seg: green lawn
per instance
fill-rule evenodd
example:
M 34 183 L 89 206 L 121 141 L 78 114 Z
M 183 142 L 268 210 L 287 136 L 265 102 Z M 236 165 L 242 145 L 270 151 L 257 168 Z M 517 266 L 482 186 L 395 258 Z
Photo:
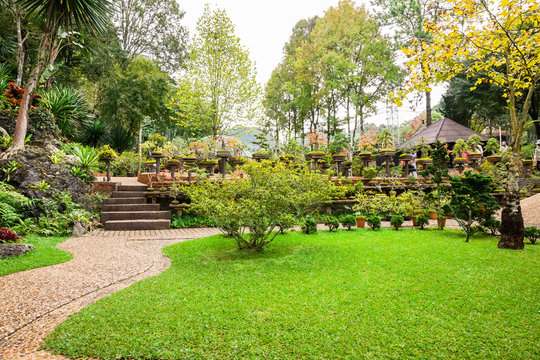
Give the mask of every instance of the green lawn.
M 67 239 L 67 237 L 46 237 L 34 235 L 30 235 L 23 240 L 22 243 L 35 245 L 36 249 L 30 251 L 20 256 L 8 258 L 0 258 L 0 276 L 35 268 L 42 267 L 64 262 L 72 259 L 72 255 L 57 248 L 56 245 Z
M 161 275 L 143 281 L 86 308 L 63 323 L 47 339 L 44 348 L 73 357 L 88 356 L 104 359 L 338 359 L 527 359 L 540 358 L 540 246 L 527 246 L 524 251 L 498 250 L 496 239 L 486 237 L 465 243 L 462 234 L 456 231 L 382 229 L 378 232 L 365 230 L 326 232 L 308 236 L 296 233 L 278 237 L 263 254 L 238 253 L 232 240 L 218 236 L 176 244 L 164 250 L 173 260 L 173 266 Z

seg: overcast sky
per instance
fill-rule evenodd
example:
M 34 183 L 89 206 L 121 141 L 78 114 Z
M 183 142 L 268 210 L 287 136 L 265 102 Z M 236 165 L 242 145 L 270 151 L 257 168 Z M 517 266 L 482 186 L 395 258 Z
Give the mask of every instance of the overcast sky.
M 329 7 L 337 5 L 338 0 L 274 0 L 270 1 L 250 0 L 177 0 L 181 9 L 185 11 L 184 24 L 188 27 L 191 37 L 195 32 L 197 19 L 202 15 L 206 3 L 210 4 L 212 8 L 217 8 L 225 9 L 236 28 L 236 34 L 244 45 L 249 49 L 251 60 L 255 62 L 257 67 L 257 79 L 264 87 L 270 77 L 273 70 L 281 60 L 283 47 L 290 37 L 292 29 L 298 21 L 317 15 L 322 16 Z M 421 101 L 415 111 L 411 111 L 409 104 L 398 109 L 399 117 L 401 123 L 414 117 L 415 112 L 420 113 L 425 105 Z M 386 110 L 383 103 L 378 107 L 379 113 L 368 120 L 377 123 L 386 122 Z M 433 94 L 432 105 L 437 104 L 440 99 L 441 89 L 437 88 Z M 356 0 L 357 5 L 363 3 L 368 7 L 369 1 Z

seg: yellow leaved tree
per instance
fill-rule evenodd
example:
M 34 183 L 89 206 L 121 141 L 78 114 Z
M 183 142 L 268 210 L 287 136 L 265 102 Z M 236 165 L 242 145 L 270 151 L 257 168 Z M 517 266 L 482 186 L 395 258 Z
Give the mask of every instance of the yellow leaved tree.
M 447 81 L 457 74 L 465 74 L 478 77 L 477 85 L 483 82 L 489 82 L 497 85 L 505 90 L 504 96 L 507 100 L 511 129 L 511 157 L 508 168 L 508 177 L 504 208 L 502 214 L 501 238 L 499 244 L 500 248 L 523 249 L 524 226 L 520 205 L 518 180 L 520 164 L 521 137 L 529 122 L 538 119 L 529 119 L 528 114 L 534 92 L 540 78 L 540 16 L 538 0 L 444 0 L 438 23 L 430 22 L 425 23 L 425 28 L 432 36 L 431 42 L 417 44 L 403 50 L 408 59 L 409 78 L 405 87 L 398 95 L 403 96 L 408 92 L 415 90 L 427 91 L 435 83 Z

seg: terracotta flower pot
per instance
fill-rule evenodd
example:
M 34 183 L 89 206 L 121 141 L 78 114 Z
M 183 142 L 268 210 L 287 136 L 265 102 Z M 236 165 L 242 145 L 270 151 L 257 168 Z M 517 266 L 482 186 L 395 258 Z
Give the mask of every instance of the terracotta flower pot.
M 417 221 L 417 216 L 412 216 L 412 220 L 411 218 L 413 226 L 414 227 L 418 226 Z
M 361 216 L 357 217 L 356 218 L 356 223 L 358 228 L 364 228 L 365 226 L 366 218 Z
M 434 220 L 438 218 L 437 216 L 437 212 L 433 211 L 430 211 L 429 214 L 429 219 Z

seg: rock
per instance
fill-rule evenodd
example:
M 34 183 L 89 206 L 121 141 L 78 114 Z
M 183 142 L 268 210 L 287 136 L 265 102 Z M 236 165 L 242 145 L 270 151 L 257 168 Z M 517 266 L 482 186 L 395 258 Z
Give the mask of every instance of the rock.
M 25 244 L 0 244 L 0 258 L 18 256 L 23 254 L 31 250 L 35 249 L 35 245 Z
M 79 237 L 87 233 L 88 231 L 87 224 L 79 221 L 75 221 L 73 227 L 72 231 L 72 235 L 75 237 Z
M 62 164 L 52 164 L 49 158 L 50 153 L 46 152 L 42 147 L 30 145 L 25 150 L 17 152 L 8 159 L 4 160 L 0 160 L 0 168 L 5 168 L 9 166 L 10 162 L 15 161 L 19 164 L 17 169 L 10 177 L 9 183 L 14 186 L 23 194 L 33 199 L 47 197 L 52 197 L 55 192 L 61 191 L 65 191 L 71 194 L 73 201 L 79 202 L 83 199 L 85 195 L 90 194 L 92 189 L 91 185 L 83 182 L 78 178 L 70 174 L 70 167 Z M 37 188 L 43 179 L 50 186 L 49 190 L 44 191 Z M 0 180 L 5 180 L 5 174 L 0 171 Z

